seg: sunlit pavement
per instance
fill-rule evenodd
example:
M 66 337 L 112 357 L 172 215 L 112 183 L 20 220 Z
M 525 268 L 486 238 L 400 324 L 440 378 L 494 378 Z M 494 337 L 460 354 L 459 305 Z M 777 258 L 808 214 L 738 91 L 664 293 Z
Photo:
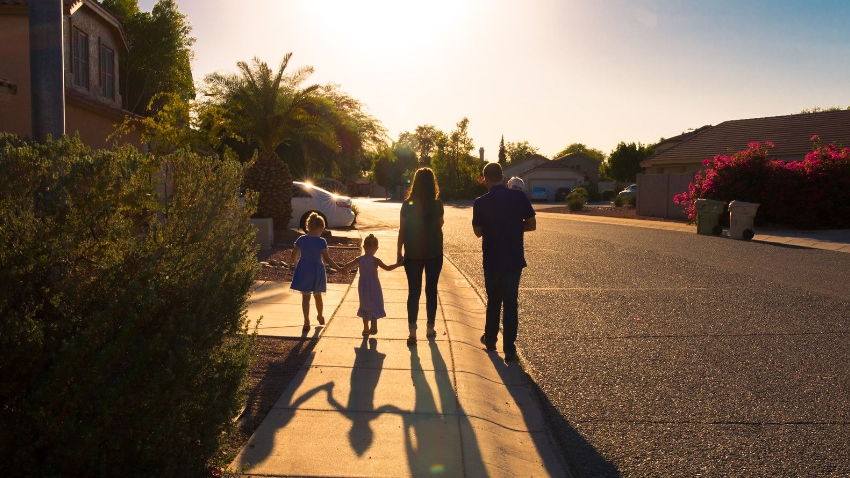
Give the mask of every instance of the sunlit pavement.
M 462 274 L 447 260 L 444 264 L 438 291 L 437 338 L 425 338 L 424 293 L 420 307 L 418 345 L 407 346 L 407 282 L 402 268 L 380 274 L 388 317 L 378 320 L 378 334 L 362 337 L 362 320 L 356 316 L 358 305 L 356 281 L 342 290 L 329 290 L 325 302 L 326 327 L 315 327 L 309 334 L 320 334 L 315 351 L 231 465 L 247 475 L 280 476 L 570 476 L 523 372 L 516 362 L 506 363 L 498 352 L 487 353 L 478 341 L 483 329 L 484 304 Z M 288 293 L 288 283 L 258 283 L 249 306 L 249 317 L 263 316 L 261 334 L 289 335 L 301 324 L 300 295 Z M 394 262 L 396 231 L 371 229 L 383 246 L 377 254 L 387 263 Z M 360 234 L 354 229 L 333 234 Z

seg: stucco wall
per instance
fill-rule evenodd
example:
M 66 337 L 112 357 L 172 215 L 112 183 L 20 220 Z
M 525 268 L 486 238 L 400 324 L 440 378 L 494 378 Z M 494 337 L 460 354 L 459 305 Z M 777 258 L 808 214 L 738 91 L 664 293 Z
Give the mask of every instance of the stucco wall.
M 120 144 L 129 143 L 137 147 L 141 147 L 141 133 L 137 130 L 112 141 L 107 142 L 107 138 L 115 129 L 114 124 L 120 121 L 120 119 L 107 117 L 83 107 L 70 103 L 66 107 L 66 134 L 72 136 L 78 132 L 82 141 L 87 145 L 93 148 L 110 148 L 115 140 Z
M 32 132 L 30 71 L 29 52 L 29 35 L 28 18 L 25 14 L 19 15 L 0 14 L 0 77 L 17 84 L 17 94 L 12 95 L 0 94 L 0 131 L 13 133 L 22 137 L 30 137 Z
M 578 155 L 574 156 L 570 156 L 557 161 L 563 164 L 572 167 L 577 167 L 577 169 L 582 175 L 586 175 L 591 182 L 598 182 L 598 173 L 599 163 L 593 159 Z
M 118 61 L 120 52 L 124 51 L 123 40 L 117 37 L 114 30 L 104 25 L 101 19 L 86 7 L 76 9 L 73 15 L 63 17 L 63 31 L 66 97 L 65 126 L 66 134 L 73 135 L 78 131 L 83 142 L 94 148 L 108 148 L 112 145 L 105 138 L 115 130 L 113 125 L 122 121 L 124 112 L 120 110 L 121 98 L 118 92 Z M 32 137 L 32 129 L 29 36 L 29 21 L 25 8 L 5 8 L 0 11 L 0 77 L 17 84 L 18 89 L 15 95 L 0 94 L 0 131 L 13 133 L 22 137 Z M 71 32 L 74 26 L 89 34 L 89 88 L 75 87 L 72 67 L 73 57 L 71 46 Z M 114 74 L 116 83 L 114 99 L 103 98 L 100 81 L 100 45 L 105 45 L 115 52 Z M 130 143 L 141 147 L 141 135 L 138 130 L 120 138 L 119 143 Z M 69 89 L 91 98 L 90 105 L 68 98 Z
M 674 196 L 686 191 L 694 176 L 695 172 L 658 174 L 638 173 L 637 178 L 637 214 L 644 216 L 660 217 L 672 219 L 684 219 L 684 208 L 673 201 Z

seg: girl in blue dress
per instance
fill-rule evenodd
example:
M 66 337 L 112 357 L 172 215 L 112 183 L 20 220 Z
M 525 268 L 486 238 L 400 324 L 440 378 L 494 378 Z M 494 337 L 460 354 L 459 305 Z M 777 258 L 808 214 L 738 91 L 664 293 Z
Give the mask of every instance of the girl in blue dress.
M 358 282 L 358 290 L 360 305 L 357 314 L 363 321 L 363 336 L 373 335 L 377 334 L 377 320 L 386 316 L 381 285 L 378 276 L 378 267 L 390 271 L 400 266 L 401 262 L 391 265 L 384 264 L 375 254 L 378 249 L 378 240 L 373 234 L 369 234 L 363 241 L 364 254 L 341 267 L 346 272 L 351 267 L 356 265 L 360 271 Z
M 295 261 L 296 253 L 300 254 L 291 284 L 291 289 L 302 293 L 302 308 L 304 320 L 303 331 L 309 331 L 311 327 L 309 317 L 311 294 L 316 300 L 317 320 L 320 325 L 324 325 L 322 294 L 327 291 L 327 277 L 323 261 L 336 270 L 340 269 L 337 263 L 329 256 L 327 242 L 321 235 L 325 228 L 325 221 L 319 214 L 313 213 L 307 218 L 305 226 L 307 234 L 299 237 L 295 242 L 291 253 L 290 264 Z

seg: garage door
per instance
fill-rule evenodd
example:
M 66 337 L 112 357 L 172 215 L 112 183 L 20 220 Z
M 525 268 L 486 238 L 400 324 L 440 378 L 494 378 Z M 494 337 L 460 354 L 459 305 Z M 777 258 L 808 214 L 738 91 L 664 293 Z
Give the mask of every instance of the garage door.
M 545 187 L 547 190 L 547 197 L 549 202 L 553 202 L 556 192 L 559 187 L 567 187 L 572 190 L 576 187 L 577 181 L 573 179 L 534 179 L 530 181 L 530 187 L 526 187 L 528 191 L 531 191 L 533 187 Z

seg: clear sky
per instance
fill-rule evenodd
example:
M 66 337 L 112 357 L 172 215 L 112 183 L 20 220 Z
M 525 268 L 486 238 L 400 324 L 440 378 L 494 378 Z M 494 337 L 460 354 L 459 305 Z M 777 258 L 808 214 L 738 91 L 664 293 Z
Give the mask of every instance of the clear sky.
M 608 153 L 621 141 L 649 143 L 709 124 L 735 119 L 791 114 L 815 107 L 850 106 L 850 4 L 848 0 L 332 0 L 177 0 L 180 11 L 188 16 L 195 37 L 193 71 L 196 83 L 212 72 L 236 72 L 236 61 L 250 61 L 255 55 L 275 69 L 288 51 L 294 53 L 289 67 L 314 66 L 315 72 L 304 85 L 333 83 L 368 107 L 368 113 L 380 120 L 392 139 L 425 123 L 449 133 L 464 116 L 470 119 L 469 134 L 490 160 L 495 160 L 501 135 L 508 142 L 527 141 L 548 158 L 575 141 Z M 150 11 L 155 0 L 139 0 L 141 10 Z

